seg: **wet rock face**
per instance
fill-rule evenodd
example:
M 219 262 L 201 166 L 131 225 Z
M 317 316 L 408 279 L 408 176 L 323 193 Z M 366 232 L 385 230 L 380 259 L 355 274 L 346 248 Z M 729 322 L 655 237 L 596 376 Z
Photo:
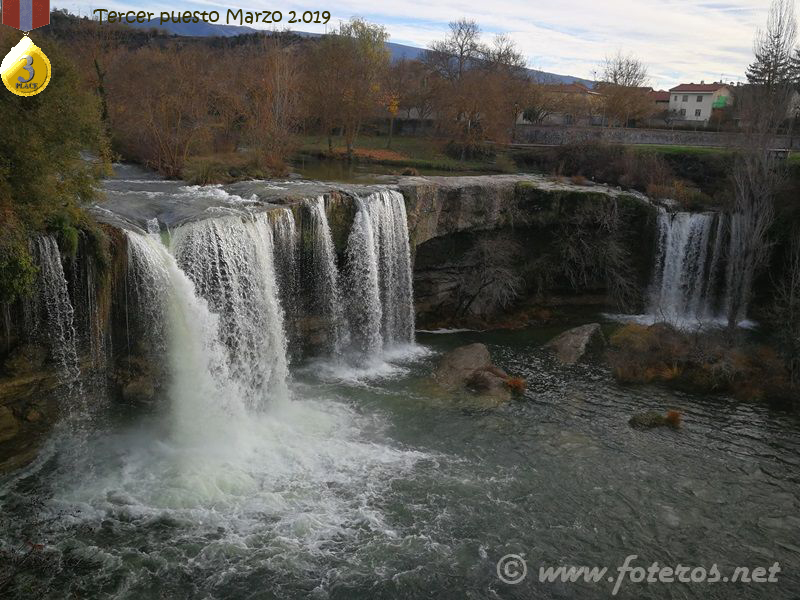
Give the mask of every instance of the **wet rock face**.
M 14 438 L 18 434 L 20 427 L 19 423 L 14 415 L 13 411 L 9 408 L 4 406 L 0 406 L 0 443 Z
M 554 351 L 561 362 L 570 365 L 575 364 L 590 355 L 594 355 L 606 346 L 606 341 L 599 324 L 593 323 L 571 329 L 564 332 L 546 344 L 545 347 Z
M 509 308 L 509 302 L 497 302 L 498 291 L 507 288 L 520 300 L 536 297 L 538 301 L 570 295 L 576 299 L 600 298 L 600 302 L 607 304 L 612 287 L 610 278 L 622 274 L 597 257 L 625 255 L 627 263 L 624 272 L 632 289 L 645 290 L 650 280 L 657 209 L 645 197 L 600 186 L 578 186 L 556 182 L 540 177 L 510 176 L 433 178 L 407 178 L 399 186 L 406 200 L 411 244 L 415 255 L 414 274 L 415 307 L 420 326 L 446 322 L 448 326 L 483 327 L 479 323 L 492 323 Z M 645 300 L 642 294 L 630 294 L 627 304 L 639 304 Z M 613 224 L 608 234 L 598 235 L 609 223 Z M 576 245 L 574 239 L 588 240 L 586 244 Z M 496 252 L 481 252 L 483 247 L 494 248 Z M 582 277 L 574 277 L 579 269 Z
M 509 377 L 503 370 L 493 365 L 487 348 L 484 344 L 477 343 L 457 348 L 443 356 L 439 365 L 432 375 L 432 380 L 442 389 L 453 392 L 466 390 L 481 395 L 489 396 L 501 400 L 508 400 L 511 396 L 510 388 L 505 384 Z
M 18 346 L 8 356 L 4 364 L 4 370 L 7 376 L 12 377 L 22 376 L 39 370 L 43 368 L 48 358 L 48 350 L 44 346 L 30 343 L 26 343 Z
M 112 381 L 122 401 L 131 404 L 149 404 L 155 402 L 167 379 L 165 370 L 163 366 L 163 358 L 142 352 L 119 359 L 113 374 Z

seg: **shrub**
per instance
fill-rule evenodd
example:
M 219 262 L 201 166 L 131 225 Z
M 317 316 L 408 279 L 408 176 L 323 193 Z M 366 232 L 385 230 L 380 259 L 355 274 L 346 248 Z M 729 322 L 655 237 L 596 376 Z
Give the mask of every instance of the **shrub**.
M 48 228 L 55 236 L 61 253 L 66 256 L 75 257 L 77 253 L 80 239 L 80 234 L 78 230 L 67 216 L 63 214 L 59 214 L 52 217 Z
M 17 235 L 9 228 L 0 239 L 0 302 L 9 303 L 20 297 L 29 295 L 35 280 L 38 271 L 23 236 Z
M 191 185 L 205 185 L 225 183 L 229 182 L 230 178 L 227 169 L 224 165 L 212 159 L 195 159 L 187 162 L 182 174 L 183 178 Z
M 509 377 L 505 382 L 506 386 L 510 388 L 513 393 L 518 394 L 522 394 L 526 388 L 526 383 L 525 379 L 517 377 Z
M 682 415 L 679 411 L 673 410 L 669 410 L 666 415 L 665 419 L 669 425 L 675 428 L 679 428 L 682 422 Z
M 678 388 L 709 393 L 730 393 L 741 400 L 766 399 L 787 399 L 791 397 L 788 373 L 778 354 L 766 346 L 738 343 L 722 332 L 681 332 L 666 324 L 656 324 L 649 327 L 631 323 L 611 335 L 608 359 L 615 378 L 622 383 L 642 383 L 661 382 Z
M 589 181 L 585 176 L 577 174 L 579 175 L 574 175 L 570 177 L 571 183 L 575 185 L 584 186 L 589 184 Z

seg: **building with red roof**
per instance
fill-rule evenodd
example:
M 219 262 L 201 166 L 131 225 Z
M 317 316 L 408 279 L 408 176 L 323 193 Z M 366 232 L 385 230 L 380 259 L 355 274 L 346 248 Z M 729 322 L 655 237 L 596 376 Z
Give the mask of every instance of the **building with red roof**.
M 733 96 L 729 86 L 720 82 L 707 84 L 702 81 L 698 83 L 684 83 L 669 89 L 669 113 L 680 120 L 707 122 L 715 109 L 722 109 L 732 104 Z

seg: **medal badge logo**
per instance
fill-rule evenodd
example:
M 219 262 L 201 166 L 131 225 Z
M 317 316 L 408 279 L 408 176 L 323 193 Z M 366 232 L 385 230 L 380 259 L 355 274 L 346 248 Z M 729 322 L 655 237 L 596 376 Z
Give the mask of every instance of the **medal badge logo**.
M 44 90 L 51 78 L 51 63 L 44 53 L 28 36 L 27 32 L 50 23 L 49 0 L 3 0 L 2 11 L 2 23 L 25 32 L 24 38 L 3 58 L 0 73 L 3 83 L 9 91 L 20 96 L 33 96 Z

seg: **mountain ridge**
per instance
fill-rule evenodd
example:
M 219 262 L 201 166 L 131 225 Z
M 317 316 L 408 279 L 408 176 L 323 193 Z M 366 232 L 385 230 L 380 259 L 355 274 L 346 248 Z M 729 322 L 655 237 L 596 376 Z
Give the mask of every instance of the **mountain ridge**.
M 175 23 L 169 22 L 163 24 L 147 22 L 143 23 L 134 23 L 129 25 L 138 28 L 153 28 L 162 30 L 177 36 L 198 37 L 234 37 L 240 35 L 271 32 L 245 26 L 216 24 L 203 22 L 197 23 Z M 531 77 L 547 83 L 579 83 L 591 87 L 595 84 L 590 80 L 569 75 L 562 75 L 534 69 L 525 69 Z M 386 42 L 393 62 L 404 59 L 410 60 L 419 59 L 427 50 L 423 48 L 392 42 Z M 291 30 L 290 33 L 303 37 L 317 37 L 323 34 Z

